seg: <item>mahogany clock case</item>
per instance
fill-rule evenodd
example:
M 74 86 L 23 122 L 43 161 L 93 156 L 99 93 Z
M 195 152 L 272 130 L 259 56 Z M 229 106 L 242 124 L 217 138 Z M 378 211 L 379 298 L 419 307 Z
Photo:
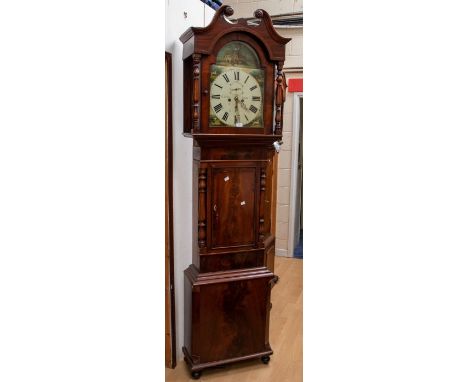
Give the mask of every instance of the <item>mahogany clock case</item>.
M 269 343 L 269 321 L 271 289 L 277 280 L 273 272 L 275 240 L 272 221 L 276 202 L 273 187 L 275 149 L 272 143 L 282 138 L 282 115 L 285 85 L 282 69 L 286 44 L 289 40 L 278 35 L 274 29 L 268 14 L 262 10 L 255 11 L 256 25 L 245 19 L 239 19 L 234 23 L 224 18 L 233 14 L 232 7 L 222 6 L 215 15 L 212 22 L 205 28 L 190 28 L 180 38 L 184 46 L 184 135 L 193 138 L 193 239 L 192 264 L 185 270 L 184 311 L 184 355 L 193 377 L 198 379 L 205 368 L 253 358 L 260 358 L 267 364 L 273 352 Z M 256 53 L 265 77 L 263 97 L 263 127 L 209 126 L 210 102 L 210 67 L 215 64 L 218 52 L 227 44 L 234 41 L 246 42 Z

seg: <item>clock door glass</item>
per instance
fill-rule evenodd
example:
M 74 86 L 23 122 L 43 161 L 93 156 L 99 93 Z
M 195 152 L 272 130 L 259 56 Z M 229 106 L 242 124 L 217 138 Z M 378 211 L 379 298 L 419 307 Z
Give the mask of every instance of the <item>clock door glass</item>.
M 246 127 L 259 128 L 263 127 L 263 103 L 264 81 L 264 72 L 260 67 L 258 57 L 255 52 L 249 45 L 239 41 L 229 43 L 221 49 L 218 55 L 216 64 L 211 66 L 210 85 L 210 106 L 209 127 Z

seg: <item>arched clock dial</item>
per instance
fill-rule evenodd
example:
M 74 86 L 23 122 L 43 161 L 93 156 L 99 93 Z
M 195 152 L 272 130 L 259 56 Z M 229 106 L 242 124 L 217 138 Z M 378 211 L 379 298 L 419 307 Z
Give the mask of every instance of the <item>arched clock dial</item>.
M 210 106 L 213 112 L 222 124 L 229 126 L 242 127 L 246 126 L 258 117 L 262 111 L 262 104 L 263 100 L 261 87 L 255 78 L 252 73 L 245 71 L 240 68 L 232 67 L 224 70 L 212 81 L 210 92 Z

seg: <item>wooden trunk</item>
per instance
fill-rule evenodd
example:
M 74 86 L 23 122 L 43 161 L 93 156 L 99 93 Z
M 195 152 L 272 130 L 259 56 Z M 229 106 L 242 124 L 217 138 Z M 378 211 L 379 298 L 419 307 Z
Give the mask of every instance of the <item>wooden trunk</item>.
M 198 231 L 194 245 L 193 262 L 185 272 L 185 345 L 183 349 L 186 361 L 193 371 L 246 359 L 266 357 L 273 353 L 268 340 L 270 301 L 270 292 L 277 278 L 267 266 L 274 255 L 274 234 L 271 222 L 273 195 L 272 179 L 274 174 L 273 163 L 274 149 L 272 144 L 275 137 L 265 136 L 261 139 L 244 137 L 236 143 L 231 140 L 194 135 L 194 201 L 198 208 L 194 210 Z

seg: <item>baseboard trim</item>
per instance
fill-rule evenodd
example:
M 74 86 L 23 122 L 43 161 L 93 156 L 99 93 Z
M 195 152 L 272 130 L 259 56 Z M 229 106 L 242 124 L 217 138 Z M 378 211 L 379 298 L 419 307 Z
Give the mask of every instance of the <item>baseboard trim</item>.
M 293 256 L 289 255 L 288 251 L 285 249 L 280 249 L 276 248 L 275 250 L 275 254 L 276 256 L 285 257 L 291 257 Z

